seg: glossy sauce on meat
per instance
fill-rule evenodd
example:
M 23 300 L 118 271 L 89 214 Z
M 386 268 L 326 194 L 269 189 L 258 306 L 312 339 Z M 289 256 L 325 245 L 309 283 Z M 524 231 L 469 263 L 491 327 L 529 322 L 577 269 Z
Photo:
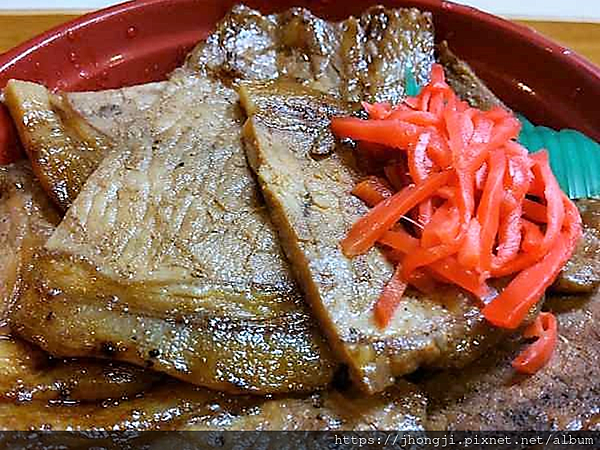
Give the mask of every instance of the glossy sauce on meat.
M 342 254 L 340 243 L 353 223 L 367 211 L 366 205 L 349 193 L 362 175 L 355 168 L 352 150 L 345 147 L 336 147 L 329 129 L 330 117 L 349 114 L 347 108 L 335 100 L 296 84 L 273 83 L 265 85 L 246 85 L 242 87 L 242 100 L 249 117 L 245 127 L 246 148 L 250 163 L 257 175 L 274 221 L 278 227 L 280 238 L 314 311 L 338 355 L 349 365 L 355 381 L 369 392 L 377 392 L 394 382 L 394 376 L 407 374 L 422 366 L 448 366 L 465 364 L 476 357 L 497 334 L 484 321 L 474 300 L 457 289 L 440 290 L 436 295 L 425 296 L 414 293 L 406 295 L 391 324 L 384 331 L 375 324 L 373 307 L 394 269 L 379 249 L 373 249 L 364 255 L 351 259 Z
M 331 391 L 287 398 L 264 399 L 259 397 L 231 396 L 163 377 L 152 371 L 104 360 L 54 360 L 38 348 L 12 335 L 8 326 L 3 325 L 0 330 L 0 430 L 225 430 L 246 430 L 423 429 L 426 398 L 410 383 L 402 383 L 379 395 L 368 398 L 356 393 Z M 0 169 L 0 278 L 2 282 L 2 324 L 5 318 L 5 309 L 14 291 L 20 289 L 20 266 L 26 266 L 53 230 L 59 216 L 35 179 L 26 160 Z M 72 436 L 50 434 L 35 437 L 35 445 L 110 445 L 110 441 L 101 436 L 95 439 Z M 13 433 L 2 437 L 2 446 L 30 445 L 30 441 L 19 442 L 20 435 Z M 162 436 L 152 435 L 133 442 L 142 445 L 163 445 Z M 52 316 L 46 316 L 45 323 L 52 322 Z
M 54 354 L 105 357 L 146 365 L 190 382 L 224 390 L 262 393 L 313 390 L 329 383 L 335 364 L 307 308 L 279 246 L 277 236 L 246 160 L 239 136 L 244 118 L 233 83 L 244 79 L 267 79 L 287 75 L 342 96 L 359 95 L 377 85 L 377 92 L 403 93 L 398 64 L 409 65 L 424 75 L 433 61 L 433 39 L 430 16 L 413 10 L 372 9 L 359 18 L 332 25 L 299 8 L 268 17 L 244 7 L 236 7 L 217 27 L 215 32 L 192 52 L 185 66 L 175 72 L 163 87 L 160 97 L 145 113 L 147 120 L 132 126 L 116 142 L 82 190 L 35 265 L 14 316 L 17 331 Z M 350 59 L 343 57 L 343 39 L 356 39 L 359 32 L 361 55 Z M 356 64 L 370 68 L 357 83 L 344 76 L 346 70 L 356 78 Z M 51 312 L 54 319 L 41 326 L 42 320 Z

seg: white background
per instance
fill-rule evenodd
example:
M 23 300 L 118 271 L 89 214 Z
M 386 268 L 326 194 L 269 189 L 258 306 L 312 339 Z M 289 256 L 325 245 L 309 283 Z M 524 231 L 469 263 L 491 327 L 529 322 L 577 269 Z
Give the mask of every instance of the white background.
M 468 4 L 493 13 L 510 17 L 542 18 L 560 20 L 595 21 L 600 21 L 600 0 L 460 0 L 461 3 Z M 83 10 L 96 9 L 120 2 L 116 0 L 0 0 L 0 9 L 76 9 Z

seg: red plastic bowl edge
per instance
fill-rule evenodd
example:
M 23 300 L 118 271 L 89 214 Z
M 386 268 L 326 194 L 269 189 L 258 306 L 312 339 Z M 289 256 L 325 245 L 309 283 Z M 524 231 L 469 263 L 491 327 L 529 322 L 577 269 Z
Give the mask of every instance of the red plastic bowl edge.
M 579 54 L 547 38 L 536 31 L 525 26 L 482 11 L 470 6 L 458 4 L 450 1 L 442 0 L 409 0 L 405 2 L 424 9 L 434 9 L 438 8 L 451 9 L 459 14 L 475 18 L 494 27 L 501 28 L 518 35 L 539 47 L 552 52 L 567 64 L 570 64 L 589 72 L 600 80 L 600 68 Z M 61 37 L 70 31 L 74 31 L 90 23 L 101 21 L 115 14 L 120 14 L 130 10 L 143 9 L 151 5 L 169 2 L 171 0 L 133 0 L 89 13 L 57 26 L 15 47 L 0 56 L 0 72 L 4 71 L 7 67 L 16 63 L 38 48 L 47 45 L 57 38 Z

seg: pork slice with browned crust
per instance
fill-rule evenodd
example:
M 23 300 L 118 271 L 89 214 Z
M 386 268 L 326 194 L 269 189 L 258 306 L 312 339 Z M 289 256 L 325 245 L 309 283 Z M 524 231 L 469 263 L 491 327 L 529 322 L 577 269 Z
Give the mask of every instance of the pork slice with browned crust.
M 29 265 L 31 257 L 51 233 L 60 217 L 35 179 L 26 160 L 12 165 L 0 168 L 0 266 L 0 312 L 0 430 L 136 430 L 242 430 L 411 429 L 422 429 L 425 419 L 426 399 L 414 385 L 404 382 L 377 396 L 366 397 L 356 393 L 335 391 L 285 398 L 267 399 L 245 396 L 230 396 L 159 376 L 154 372 L 110 361 L 83 359 L 60 360 L 51 358 L 41 350 L 11 334 L 4 321 L 7 304 L 15 291 L 21 289 L 20 267 Z M 104 439 L 87 440 L 72 436 L 49 434 L 39 438 L 44 444 L 77 445 L 108 445 L 112 441 Z M 3 439 L 3 447 L 18 443 L 16 433 Z M 143 441 L 146 446 L 159 438 L 155 435 Z M 45 322 L 52 322 L 53 317 L 45 317 Z
M 4 90 L 4 101 L 16 125 L 20 139 L 31 162 L 34 171 L 43 188 L 53 201 L 64 211 L 70 206 L 88 178 L 105 156 L 109 142 L 119 138 L 130 127 L 138 122 L 146 120 L 144 113 L 155 101 L 162 89 L 163 83 L 157 83 L 99 92 L 53 93 L 43 86 L 35 83 L 15 80 L 10 80 Z
M 236 7 L 217 27 L 216 31 L 193 51 L 185 65 L 171 76 L 155 104 L 147 112 L 148 121 L 128 128 L 84 186 L 31 271 L 28 285 L 12 315 L 16 330 L 54 354 L 105 357 L 146 365 L 193 383 L 224 390 L 264 393 L 313 390 L 329 384 L 336 364 L 306 306 L 279 245 L 275 231 L 244 154 L 240 137 L 244 117 L 233 84 L 241 79 L 267 79 L 288 75 L 343 97 L 348 90 L 343 78 L 326 75 L 359 63 L 371 68 L 356 92 L 367 90 L 376 66 L 391 67 L 408 64 L 427 74 L 434 56 L 431 16 L 414 10 L 369 9 L 362 17 L 331 24 L 299 8 L 268 17 L 244 7 Z M 340 39 L 357 39 L 362 49 L 359 59 L 345 60 Z M 400 77 L 385 77 L 391 92 L 403 93 Z M 54 320 L 42 322 L 50 312 Z M 255 52 L 250 60 L 248 50 Z
M 349 365 L 355 381 L 369 392 L 377 392 L 393 382 L 395 376 L 407 374 L 422 366 L 449 366 L 465 364 L 475 358 L 498 333 L 484 321 L 475 302 L 463 292 L 450 288 L 428 296 L 412 293 L 405 296 L 390 325 L 385 329 L 379 328 L 374 321 L 373 307 L 394 269 L 379 249 L 375 248 L 364 255 L 351 259 L 342 254 L 340 243 L 353 223 L 367 211 L 366 205 L 349 193 L 362 176 L 356 169 L 352 149 L 335 145 L 329 126 L 331 117 L 349 114 L 345 104 L 296 84 L 272 83 L 260 85 L 244 85 L 241 91 L 243 104 L 249 117 L 243 130 L 250 164 L 256 173 L 283 245 L 316 315 L 337 354 Z
M 32 402 L 41 407 L 49 401 L 100 401 L 125 395 L 134 395 L 150 386 L 159 379 L 158 375 L 131 366 L 103 361 L 77 360 L 53 360 L 38 348 L 11 334 L 7 321 L 7 315 L 12 298 L 23 288 L 22 272 L 30 263 L 32 257 L 54 230 L 60 217 L 34 177 L 28 161 L 21 161 L 11 165 L 0 167 L 0 369 L 0 404 L 19 404 Z M 6 428 L 7 424 L 0 418 L 0 428 Z

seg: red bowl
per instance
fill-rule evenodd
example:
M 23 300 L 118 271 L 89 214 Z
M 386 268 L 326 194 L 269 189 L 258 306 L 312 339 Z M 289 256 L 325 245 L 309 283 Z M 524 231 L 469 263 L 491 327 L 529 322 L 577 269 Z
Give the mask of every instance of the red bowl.
M 266 13 L 283 10 L 291 6 L 305 6 L 320 16 L 331 19 L 341 19 L 351 14 L 357 14 L 370 5 L 380 3 L 393 7 L 412 6 L 433 12 L 438 40 L 446 39 L 453 50 L 470 64 L 506 104 L 530 118 L 533 122 L 559 128 L 575 128 L 600 141 L 600 69 L 578 55 L 529 29 L 468 7 L 438 0 L 365 0 L 358 2 L 343 2 L 331 0 L 246 0 L 247 4 Z M 0 88 L 12 77 L 40 82 L 52 88 L 67 90 L 97 90 L 163 79 L 172 69 L 181 64 L 187 51 L 210 32 L 215 24 L 236 1 L 232 0 L 138 0 L 89 14 L 52 30 L 0 56 Z

